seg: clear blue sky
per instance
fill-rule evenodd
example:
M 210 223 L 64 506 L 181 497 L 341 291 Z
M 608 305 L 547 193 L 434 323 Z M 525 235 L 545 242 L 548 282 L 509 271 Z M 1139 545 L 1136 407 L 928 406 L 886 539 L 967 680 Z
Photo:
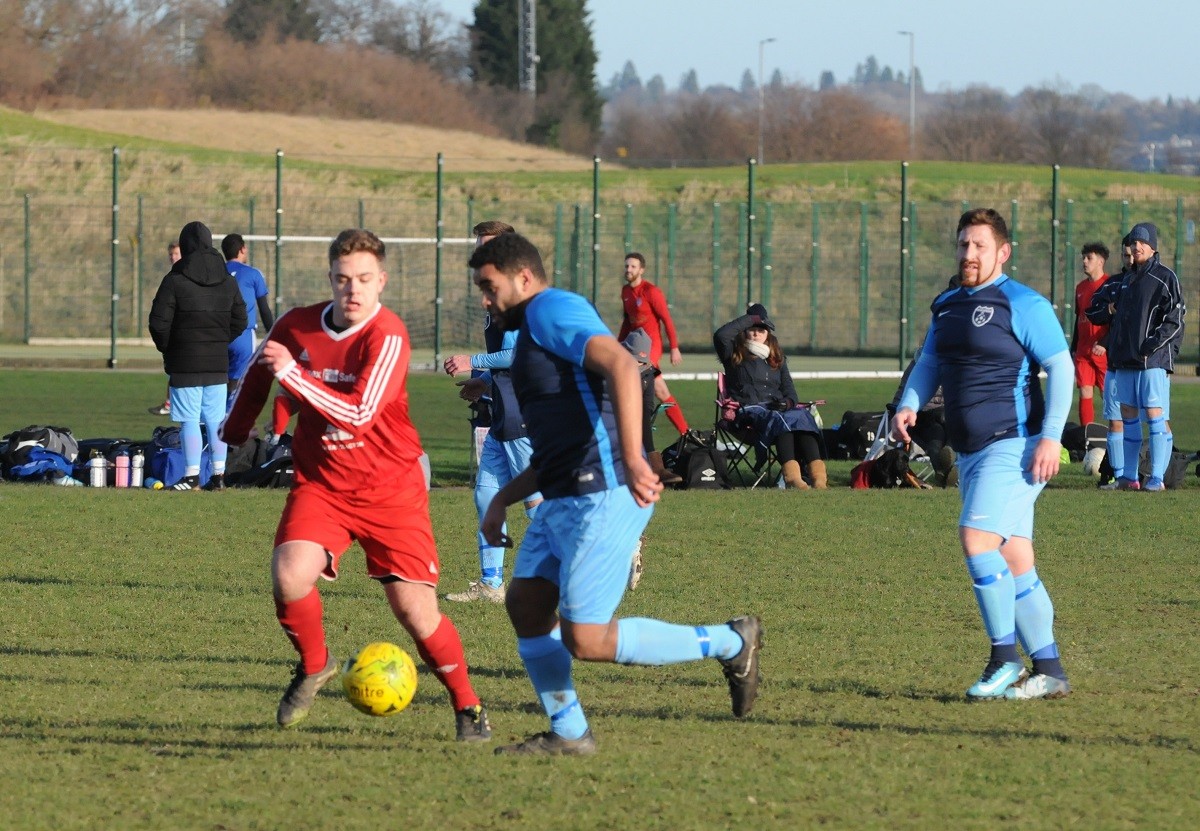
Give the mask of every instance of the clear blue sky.
M 1124 0 L 1009 0 L 996 3 L 965 3 L 948 0 L 850 0 L 818 2 L 802 0 L 588 0 L 598 58 L 597 77 L 603 85 L 631 59 L 643 82 L 659 73 L 671 89 L 688 69 L 696 69 L 702 87 L 720 83 L 737 87 L 746 68 L 757 74 L 759 41 L 773 36 L 777 40 L 764 47 L 764 79 L 778 67 L 787 81 L 816 84 L 823 69 L 832 71 L 839 83 L 853 77 L 855 66 L 873 54 L 880 63 L 908 73 L 909 39 L 896 33 L 901 30 L 915 32 L 915 60 L 927 90 L 962 89 L 977 82 L 1015 93 L 1027 86 L 1065 85 L 1074 91 L 1093 82 L 1109 92 L 1124 92 L 1141 99 L 1174 97 L 1200 100 L 1200 2 L 1151 3 L 1144 6 Z M 474 0 L 434 0 L 449 13 L 469 23 L 473 18 Z M 1122 43 L 1137 44 L 1131 55 L 1120 48 Z

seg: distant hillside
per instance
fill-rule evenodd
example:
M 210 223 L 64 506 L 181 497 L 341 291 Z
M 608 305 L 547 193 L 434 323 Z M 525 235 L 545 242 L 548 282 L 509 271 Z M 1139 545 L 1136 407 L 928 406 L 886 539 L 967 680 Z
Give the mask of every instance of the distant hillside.
M 235 152 L 272 153 L 281 147 L 288 158 L 405 171 L 428 171 L 434 168 L 438 152 L 444 153 L 447 169 L 455 172 L 582 171 L 591 169 L 591 160 L 548 149 L 462 131 L 375 121 L 209 110 L 109 110 L 88 109 L 38 111 L 35 116 L 46 121 L 118 135 L 125 135 Z

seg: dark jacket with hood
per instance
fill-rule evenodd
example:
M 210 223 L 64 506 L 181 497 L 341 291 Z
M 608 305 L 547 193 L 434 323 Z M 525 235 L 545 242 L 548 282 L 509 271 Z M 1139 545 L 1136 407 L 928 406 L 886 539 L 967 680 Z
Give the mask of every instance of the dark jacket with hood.
M 212 245 L 211 231 L 201 222 L 190 222 L 182 230 L 180 236 L 181 258 L 164 278 L 155 296 L 149 316 L 149 330 L 156 347 L 164 355 L 164 366 L 173 387 L 207 386 L 226 383 L 228 379 L 228 345 L 247 328 L 246 309 L 237 283 L 226 271 L 224 258 Z
M 1087 311 L 1088 318 L 1098 324 L 1109 323 L 1107 342 L 1108 365 L 1110 369 L 1141 369 L 1162 368 L 1171 374 L 1182 341 L 1185 307 L 1178 278 L 1172 270 L 1161 263 L 1157 251 L 1151 260 L 1134 267 L 1108 292 L 1109 285 L 1102 286 Z M 1115 304 L 1115 312 L 1109 315 L 1108 302 Z M 1110 278 L 1110 284 L 1118 278 Z

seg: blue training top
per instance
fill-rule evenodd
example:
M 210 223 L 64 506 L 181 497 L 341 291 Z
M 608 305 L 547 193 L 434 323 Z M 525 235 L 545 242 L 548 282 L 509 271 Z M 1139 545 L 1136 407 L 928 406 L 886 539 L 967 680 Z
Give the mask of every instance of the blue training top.
M 537 470 L 539 489 L 546 498 L 583 495 L 616 488 L 625 485 L 625 471 L 621 458 L 615 414 L 602 376 L 583 368 L 586 345 L 594 335 L 612 335 L 595 310 L 583 296 L 550 287 L 538 293 L 525 305 L 512 364 L 512 376 L 533 450 L 531 466 Z
M 1072 366 L 1065 336 L 1049 302 L 1037 292 L 1003 275 L 979 288 L 951 288 L 937 297 L 932 305 L 932 321 L 921 354 L 899 404 L 917 410 L 940 383 L 944 391 L 947 434 L 952 447 L 959 452 L 975 452 L 996 441 L 1007 438 L 1036 435 L 1059 440 L 1071 402 Z M 1042 366 L 1047 367 L 1050 404 L 1049 412 L 1037 376 Z
M 252 330 L 256 328 L 257 322 L 257 298 L 268 296 L 268 290 L 264 276 L 260 270 L 237 260 L 231 260 L 226 263 L 226 269 L 230 276 L 234 278 L 237 283 L 246 308 L 247 322 L 247 329 Z

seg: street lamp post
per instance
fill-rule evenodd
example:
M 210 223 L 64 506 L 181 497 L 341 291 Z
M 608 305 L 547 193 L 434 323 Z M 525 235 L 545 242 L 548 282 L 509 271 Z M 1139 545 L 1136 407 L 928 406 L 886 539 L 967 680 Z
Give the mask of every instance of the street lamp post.
M 911 31 L 899 31 L 898 34 L 909 37 L 909 74 L 908 78 L 909 96 L 909 154 L 911 158 L 915 154 L 916 120 L 915 97 L 915 34 Z
M 757 161 L 760 165 L 764 163 L 764 119 L 765 105 L 763 81 L 764 61 L 764 48 L 766 44 L 775 42 L 775 37 L 760 40 L 759 45 L 758 90 L 758 150 Z

